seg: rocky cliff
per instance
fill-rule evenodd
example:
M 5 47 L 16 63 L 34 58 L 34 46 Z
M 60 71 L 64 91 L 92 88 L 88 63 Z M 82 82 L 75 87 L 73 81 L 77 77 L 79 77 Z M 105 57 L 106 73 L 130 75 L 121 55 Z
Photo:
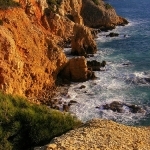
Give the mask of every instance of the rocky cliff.
M 83 0 L 83 3 L 81 11 L 81 15 L 83 18 L 85 25 L 91 27 L 105 29 L 103 28 L 111 29 L 115 28 L 116 25 L 124 25 L 128 23 L 129 22 L 125 19 L 117 15 L 115 10 L 111 5 L 107 3 L 102 0 L 97 0 L 97 2 L 95 5 L 94 1 L 90 0 Z
M 58 73 L 63 67 L 67 61 L 67 60 L 61 48 L 57 45 L 58 39 L 54 37 L 48 32 L 37 22 L 31 21 L 27 14 L 25 13 L 23 9 L 19 8 L 13 8 L 15 9 L 3 10 L 0 11 L 0 16 L 3 22 L 3 26 L 0 26 L 0 89 L 8 93 L 17 94 L 22 96 L 33 97 L 37 97 L 41 92 L 45 90 L 49 90 L 53 87 Z
M 96 46 L 94 41 L 90 32 L 90 28 L 84 26 L 84 24 L 90 27 L 94 27 L 99 26 L 100 22 L 104 23 L 101 25 L 117 25 L 123 22 L 116 14 L 114 10 L 110 11 L 114 13 L 107 13 L 106 9 L 102 8 L 100 14 L 100 6 L 95 5 L 92 1 L 88 0 L 67 0 L 63 1 L 59 0 L 58 1 L 44 0 L 14 0 L 19 3 L 20 3 L 20 7 L 9 7 L 6 9 L 0 9 L 0 19 L 1 23 L 0 28 L 0 90 L 1 90 L 7 93 L 15 94 L 23 96 L 28 97 L 33 100 L 34 98 L 47 96 L 47 98 L 50 98 L 54 90 L 55 83 L 58 73 L 66 66 L 68 61 L 64 53 L 62 48 L 63 42 L 69 39 L 74 39 L 72 46 L 73 45 L 77 45 L 78 49 L 75 51 L 80 51 L 81 48 L 84 48 L 84 50 L 96 52 Z M 75 24 L 80 24 L 81 30 L 85 31 L 85 39 L 82 35 L 82 38 L 77 36 L 75 28 L 74 29 Z M 86 10 L 91 13 L 86 14 Z M 92 8 L 88 9 L 90 4 Z M 102 17 L 101 14 L 105 14 Z M 103 3 L 102 1 L 99 2 Z M 97 14 L 94 16 L 92 15 Z M 93 20 L 92 22 L 91 17 Z

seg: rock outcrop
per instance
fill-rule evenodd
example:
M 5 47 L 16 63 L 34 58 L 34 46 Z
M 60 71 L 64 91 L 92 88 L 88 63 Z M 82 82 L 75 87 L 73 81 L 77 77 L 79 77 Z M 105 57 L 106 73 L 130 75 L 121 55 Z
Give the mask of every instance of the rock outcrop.
M 111 32 L 107 35 L 105 36 L 107 37 L 118 37 L 120 35 L 117 33 Z
M 73 0 L 75 1 L 69 0 L 65 0 L 67 1 L 61 1 L 58 8 L 54 11 L 50 11 L 49 9 L 46 9 L 46 16 L 45 14 L 42 18 L 42 23 L 44 27 L 48 30 L 49 30 L 54 34 L 59 36 L 63 38 L 63 40 L 67 40 L 68 38 L 72 37 L 73 33 L 73 27 L 75 23 L 81 24 L 81 25 L 83 24 L 83 20 L 80 14 L 82 5 L 82 0 Z
M 96 53 L 97 49 L 97 48 L 96 44 L 93 38 L 90 30 L 88 30 L 90 29 L 82 25 L 76 24 L 75 23 L 73 30 L 73 34 L 74 36 L 72 37 L 71 46 L 72 48 L 71 53 L 75 55 L 86 56 L 88 55 L 86 54 L 92 54 Z
M 58 11 L 60 15 L 68 17 L 68 18 L 74 22 L 79 24 L 83 24 L 83 19 L 80 14 L 81 12 L 82 4 L 82 0 L 64 0 L 66 1 L 62 1 L 61 6 L 60 6 Z
M 64 68 L 60 74 L 63 79 L 66 79 L 71 81 L 80 82 L 78 81 L 82 82 L 85 81 L 89 79 L 91 79 L 95 77 L 94 73 L 92 71 L 88 70 L 87 65 L 87 64 L 86 60 L 84 56 L 80 56 L 82 57 L 76 57 L 69 60 L 69 61 Z
M 115 11 L 112 6 L 108 5 L 110 4 L 104 2 L 103 0 L 99 0 L 98 3 L 100 4 L 96 5 L 92 0 L 83 0 L 83 3 L 81 13 L 82 18 L 83 16 L 84 24 L 87 26 L 95 28 L 107 29 L 111 29 L 115 28 L 116 25 L 124 25 L 128 23 L 129 22 L 125 19 L 117 15 Z

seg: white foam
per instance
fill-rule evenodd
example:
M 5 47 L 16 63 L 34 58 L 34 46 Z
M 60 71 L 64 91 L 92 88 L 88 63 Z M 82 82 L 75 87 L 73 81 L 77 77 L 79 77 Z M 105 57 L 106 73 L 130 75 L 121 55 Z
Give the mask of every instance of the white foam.
M 75 56 L 71 55 L 71 48 L 64 48 L 64 52 L 68 58 L 73 58 Z
M 99 61 L 106 60 L 107 64 L 106 67 L 106 71 L 100 72 L 95 72 L 97 79 L 81 83 L 73 83 L 70 87 L 67 95 L 61 97 L 62 100 L 68 102 L 72 100 L 79 102 L 70 106 L 70 112 L 76 115 L 80 119 L 84 122 L 93 118 L 104 118 L 118 121 L 124 123 L 131 124 L 139 120 L 145 116 L 145 114 L 139 113 L 133 113 L 129 112 L 128 108 L 124 106 L 123 109 L 126 111 L 123 113 L 117 113 L 110 110 L 97 109 L 96 107 L 115 101 L 128 102 L 132 104 L 134 102 L 140 103 L 140 101 L 145 95 L 140 94 L 140 97 L 136 97 L 136 95 L 129 94 L 129 91 L 133 91 L 131 90 L 134 89 L 134 85 L 127 83 L 126 81 L 132 82 L 135 81 L 139 81 L 142 79 L 150 77 L 150 70 L 148 73 L 142 72 L 133 72 L 122 64 L 125 63 L 130 63 L 129 61 L 124 59 L 120 54 L 117 56 L 113 56 L 113 58 L 108 57 L 116 50 L 109 48 L 105 48 L 102 50 L 100 50 L 96 53 L 94 58 L 88 58 L 89 61 L 95 59 Z M 100 33 L 95 41 L 100 42 L 99 46 L 103 43 L 118 39 L 118 40 L 122 39 L 124 34 L 128 35 L 129 34 L 126 29 L 132 26 L 136 26 L 138 23 L 131 21 L 127 26 L 123 27 L 118 27 L 112 31 L 120 34 L 120 37 L 113 38 L 105 37 L 110 32 L 104 33 Z M 71 49 L 65 48 L 64 50 L 68 57 Z M 85 85 L 85 88 L 80 89 L 81 85 Z M 150 112 L 150 108 L 148 106 L 146 110 Z M 134 33 L 130 33 L 128 37 Z M 122 32 L 123 30 L 123 34 L 121 34 Z
M 128 74 L 127 73 L 122 75 L 121 79 L 122 77 L 125 81 L 129 81 L 129 82 L 141 85 L 145 84 L 143 85 L 148 85 L 148 87 L 150 83 L 146 81 L 146 79 L 150 79 L 150 75 L 145 73 L 146 72 L 136 72 Z
M 84 122 L 93 118 L 104 118 L 113 120 L 127 124 L 132 124 L 134 123 L 141 118 L 144 117 L 144 114 L 139 114 L 141 113 L 135 114 L 131 113 L 128 109 L 124 107 L 125 112 L 123 113 L 117 113 L 110 110 L 97 109 L 96 107 L 108 103 L 108 104 L 114 101 L 128 102 L 132 104 L 132 103 L 135 98 L 134 96 L 128 95 L 127 96 L 126 91 L 130 90 L 131 87 L 123 81 L 125 80 L 119 80 L 116 78 L 112 78 L 112 73 L 114 77 L 118 73 L 117 70 L 108 70 L 110 71 L 102 72 L 96 72 L 96 76 L 100 77 L 96 79 L 97 80 L 82 82 L 84 83 L 73 83 L 70 87 L 66 96 L 62 97 L 61 97 L 63 101 L 69 102 L 70 100 L 74 100 L 78 102 L 70 107 L 70 112 L 74 114 L 80 119 Z M 145 74 L 143 73 L 136 72 L 135 74 L 139 76 L 143 76 Z M 80 89 L 80 87 L 84 84 L 85 88 Z
M 71 106 L 70 111 L 74 114 L 80 119 L 84 122 L 93 118 L 103 118 L 115 120 L 119 122 L 131 124 L 135 122 L 141 118 L 144 117 L 144 114 L 134 114 L 129 112 L 127 108 L 124 108 L 125 112 L 123 113 L 117 113 L 110 110 L 106 110 L 96 109 L 97 106 L 99 106 L 116 101 L 128 102 L 132 104 L 133 101 L 135 101 L 135 97 L 130 95 L 131 94 L 127 95 L 126 92 L 128 93 L 128 89 L 129 90 L 133 89 L 131 85 L 125 82 L 129 76 L 132 77 L 132 75 L 129 71 L 125 74 L 116 68 L 122 65 L 119 64 L 115 65 L 113 63 L 109 62 L 106 67 L 107 71 L 101 72 L 95 72 L 96 76 L 99 77 L 95 80 L 93 80 L 81 83 L 73 83 L 69 89 L 68 94 L 69 96 L 64 98 L 66 102 L 67 101 L 74 100 L 78 102 L 78 103 Z M 133 77 L 146 77 L 150 74 L 149 73 L 139 72 L 135 72 L 134 74 L 133 72 Z M 80 90 L 81 85 L 85 85 L 85 88 L 81 89 Z

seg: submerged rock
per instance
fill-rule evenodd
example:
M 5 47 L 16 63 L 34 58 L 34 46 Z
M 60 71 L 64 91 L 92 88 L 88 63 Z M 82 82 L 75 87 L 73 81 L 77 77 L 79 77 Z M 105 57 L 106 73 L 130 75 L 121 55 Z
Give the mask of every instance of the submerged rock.
M 107 35 L 105 36 L 108 37 L 116 37 L 120 35 L 117 33 L 112 32 Z
M 126 111 L 125 109 L 127 109 L 129 112 L 134 113 L 145 113 L 145 110 L 140 106 L 139 106 L 132 104 L 127 104 L 122 102 L 116 101 L 114 101 L 109 104 L 102 105 L 101 107 L 106 110 L 111 110 L 115 112 L 122 113 Z M 98 108 L 97 106 L 96 108 Z
M 130 63 L 124 63 L 121 65 L 126 66 L 130 66 L 132 64 Z

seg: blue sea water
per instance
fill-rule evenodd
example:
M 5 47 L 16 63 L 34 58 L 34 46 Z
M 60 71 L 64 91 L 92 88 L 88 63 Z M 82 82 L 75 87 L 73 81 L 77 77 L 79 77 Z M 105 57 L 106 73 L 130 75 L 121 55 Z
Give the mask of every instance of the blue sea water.
M 150 87 L 149 83 L 141 83 L 143 82 L 141 80 L 145 77 L 149 78 L 150 76 L 150 18 L 149 16 L 150 12 L 149 7 L 150 9 L 150 1 L 148 0 L 114 0 L 107 0 L 107 2 L 111 4 L 116 10 L 117 14 L 124 17 L 129 21 L 129 25 L 125 27 L 117 29 L 113 32 L 117 31 L 122 35 L 127 35 L 127 37 L 118 39 L 118 38 L 112 40 L 107 42 L 101 43 L 99 40 L 98 43 L 100 49 L 104 49 L 109 48 L 114 50 L 112 54 L 110 54 L 108 59 L 114 60 L 117 64 L 121 62 L 130 62 L 133 66 L 129 66 L 126 70 L 125 68 L 120 69 L 120 73 L 125 75 L 126 73 L 127 77 L 131 78 L 131 86 L 128 91 L 127 89 L 123 92 L 127 92 L 127 95 L 131 95 L 135 100 L 130 99 L 136 103 L 140 103 L 145 105 L 150 106 Z M 138 124 L 146 125 L 150 125 L 150 116 L 146 116 L 148 117 L 143 120 L 141 119 Z M 139 77 L 140 81 L 138 79 Z
M 70 111 L 83 121 L 86 121 L 93 118 L 102 118 L 114 120 L 121 123 L 131 125 L 150 125 L 150 9 L 150 0 L 106 0 L 105 2 L 111 4 L 116 10 L 117 14 L 127 19 L 130 23 L 126 26 L 120 26 L 110 32 L 114 32 L 119 33 L 119 37 L 106 37 L 109 32 L 104 32 L 99 34 L 96 40 L 99 49 L 95 57 L 90 59 L 95 59 L 99 61 L 106 60 L 107 64 L 106 67 L 106 71 L 98 72 L 94 72 L 98 78 L 95 80 L 89 81 L 82 83 L 73 83 L 69 89 L 67 96 L 61 97 L 61 99 L 65 101 L 75 100 L 79 103 L 72 105 Z M 145 113 L 139 113 L 135 114 L 131 113 L 127 110 L 123 113 L 114 112 L 110 110 L 96 109 L 95 107 L 114 101 L 119 101 L 131 104 L 139 105 L 145 109 Z M 83 89 L 78 88 L 82 85 L 87 86 Z

